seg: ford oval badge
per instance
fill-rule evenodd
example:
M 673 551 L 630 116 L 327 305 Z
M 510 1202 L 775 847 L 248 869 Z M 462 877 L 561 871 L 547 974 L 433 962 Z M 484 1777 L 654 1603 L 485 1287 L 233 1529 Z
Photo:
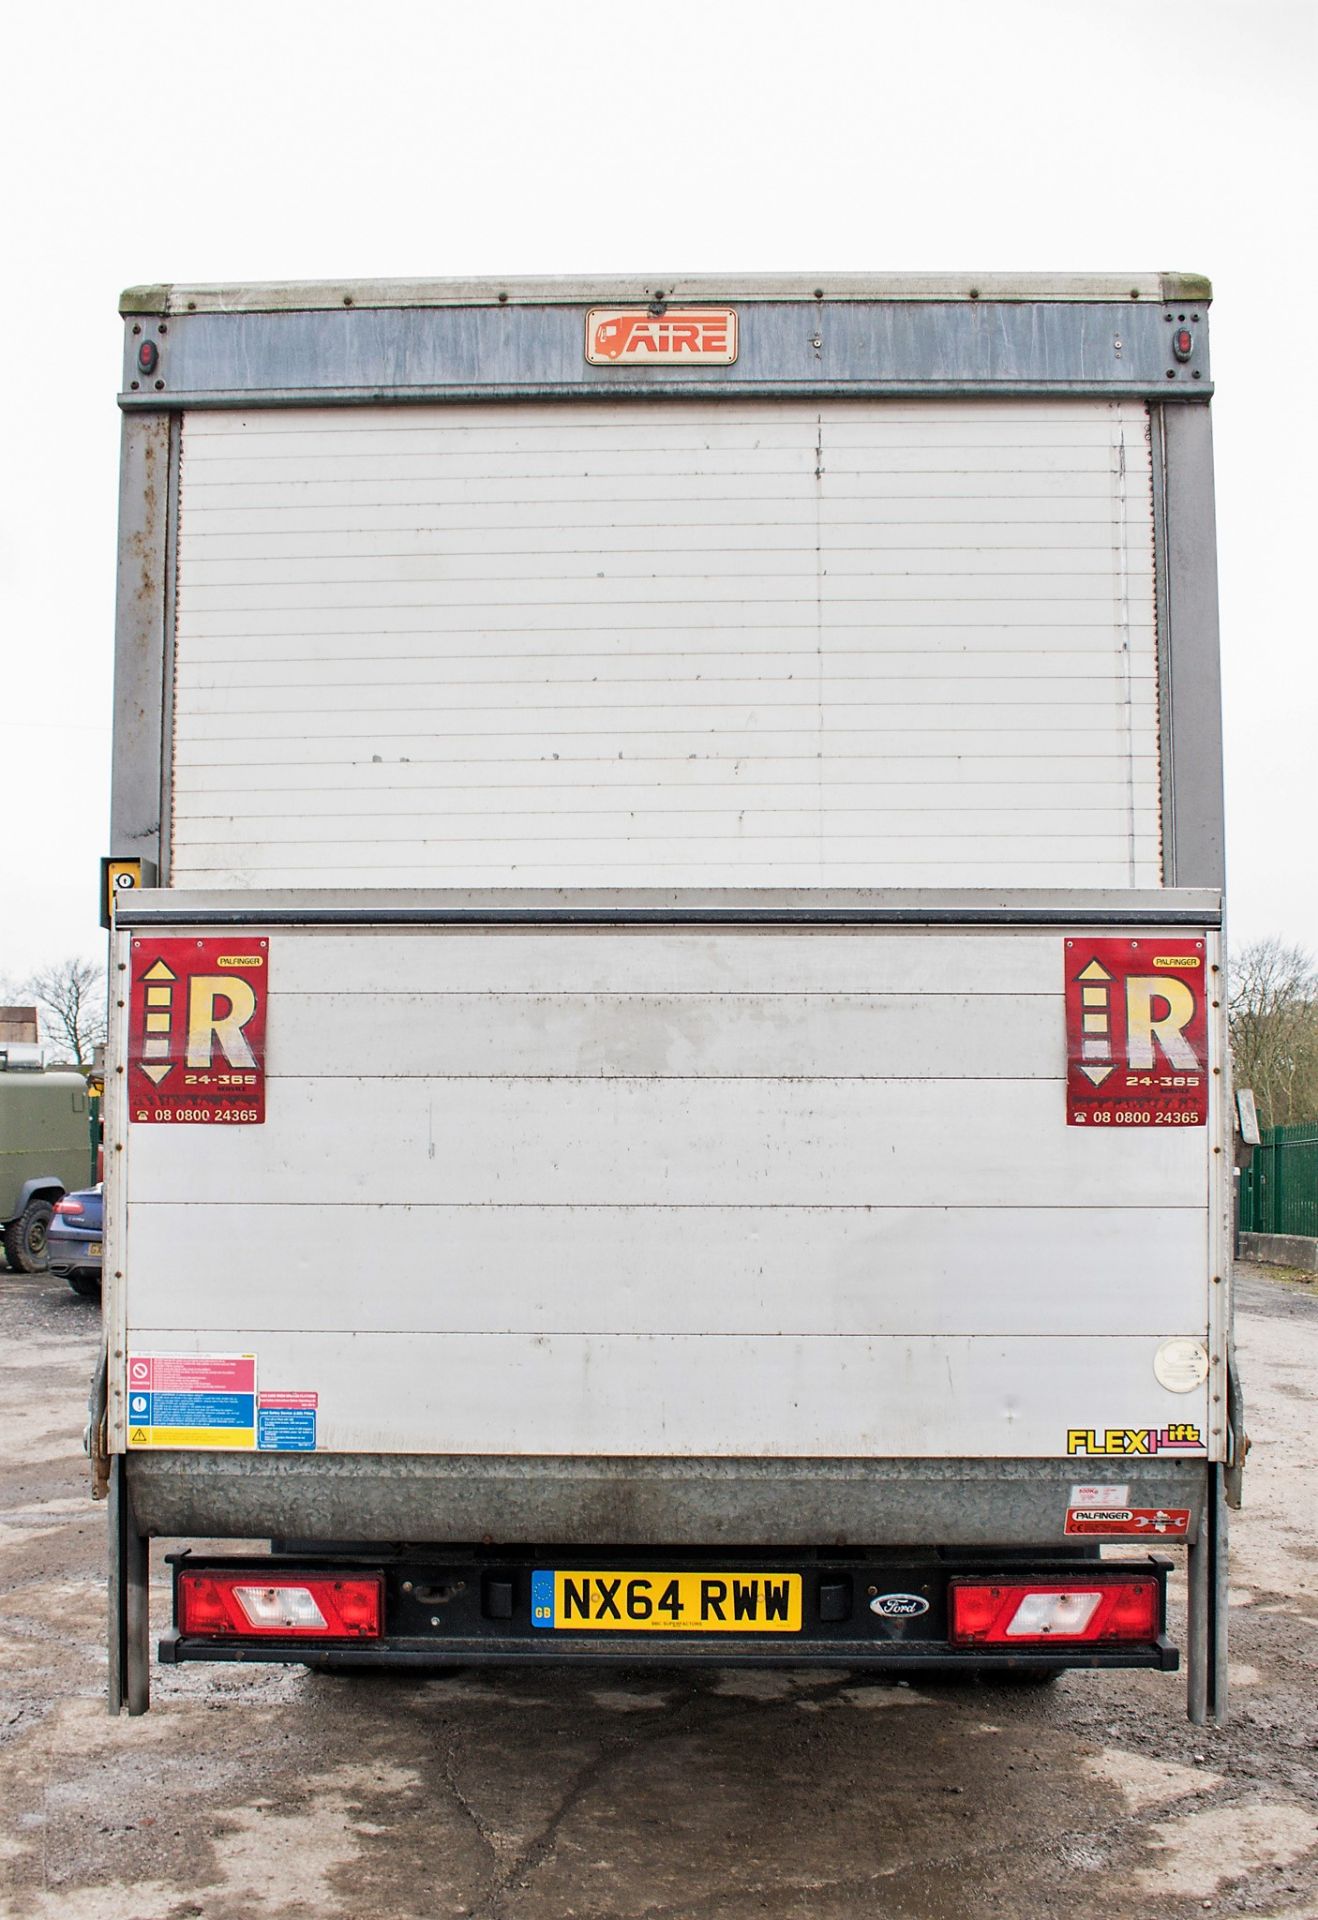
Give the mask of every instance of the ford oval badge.
M 901 1619 L 917 1617 L 928 1612 L 930 1604 L 926 1597 L 910 1593 L 891 1593 L 874 1596 L 869 1603 L 871 1611 L 886 1619 Z

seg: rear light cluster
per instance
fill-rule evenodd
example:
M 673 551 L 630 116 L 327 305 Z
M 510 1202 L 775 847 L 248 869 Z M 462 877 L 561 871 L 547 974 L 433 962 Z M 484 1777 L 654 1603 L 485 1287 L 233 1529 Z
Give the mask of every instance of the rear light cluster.
M 383 1628 L 383 1575 L 375 1574 L 340 1578 L 282 1573 L 272 1577 L 264 1570 L 256 1569 L 232 1572 L 181 1572 L 178 1583 L 178 1625 L 184 1634 L 232 1637 L 255 1636 L 352 1640 L 379 1638 Z
M 82 1215 L 85 1211 L 83 1202 L 69 1198 L 63 1198 L 54 1206 L 54 1214 L 69 1217 Z
M 1160 1630 L 1159 1584 L 1153 1579 L 1029 1584 L 953 1582 L 950 1588 L 950 1639 L 957 1645 L 1039 1645 L 1047 1643 L 1148 1642 L 1155 1640 Z

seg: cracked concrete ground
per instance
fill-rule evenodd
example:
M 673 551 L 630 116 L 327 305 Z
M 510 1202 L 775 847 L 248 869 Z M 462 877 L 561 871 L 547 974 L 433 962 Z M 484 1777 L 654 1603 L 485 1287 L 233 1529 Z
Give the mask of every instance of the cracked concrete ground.
M 277 1668 L 158 1668 L 150 1716 L 110 1721 L 103 1710 L 103 1511 L 87 1501 L 80 1437 L 96 1312 L 53 1279 L 21 1280 L 0 1272 L 0 1912 L 9 1920 L 371 1920 L 764 1920 L 963 1920 L 1250 1914 L 1288 1920 L 1318 1917 L 1318 1571 L 1314 1415 L 1318 1362 L 1318 1287 L 1291 1286 L 1256 1269 L 1242 1274 L 1240 1341 L 1253 1441 L 1245 1511 L 1233 1520 L 1233 1719 L 1224 1730 L 1194 1730 L 1184 1720 L 1183 1680 L 1150 1673 L 1071 1674 L 1043 1693 L 891 1685 L 843 1671 L 687 1673 L 641 1668 L 333 1678 Z M 157 1623 L 169 1605 L 157 1555 Z

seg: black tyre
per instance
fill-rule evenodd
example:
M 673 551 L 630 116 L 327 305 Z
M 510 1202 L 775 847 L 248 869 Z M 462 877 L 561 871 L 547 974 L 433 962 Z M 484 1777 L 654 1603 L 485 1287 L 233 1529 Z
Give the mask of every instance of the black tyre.
M 54 1209 L 52 1203 L 46 1200 L 32 1200 L 20 1217 L 7 1225 L 4 1231 L 4 1247 L 10 1271 L 30 1275 L 46 1271 L 48 1264 L 48 1232 Z
M 75 1293 L 84 1298 L 100 1300 L 101 1295 L 101 1281 L 98 1275 L 87 1273 L 69 1273 L 64 1276 L 69 1286 Z
M 960 1671 L 946 1669 L 930 1673 L 913 1672 L 910 1684 L 922 1691 L 945 1691 L 952 1692 L 982 1687 L 992 1688 L 1029 1689 L 1042 1688 L 1053 1684 L 1066 1669 L 1059 1667 L 1037 1667 L 1006 1669 L 968 1667 Z
M 1025 1689 L 1046 1687 L 1056 1682 L 1066 1669 L 1059 1667 L 1037 1667 L 1005 1670 L 986 1673 L 984 1677 L 986 1684 Z

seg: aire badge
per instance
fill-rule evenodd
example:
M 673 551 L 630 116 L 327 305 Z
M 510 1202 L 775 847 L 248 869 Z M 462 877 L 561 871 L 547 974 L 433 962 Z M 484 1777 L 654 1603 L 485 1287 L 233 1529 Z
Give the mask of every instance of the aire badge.
M 591 309 L 586 318 L 586 360 L 590 365 L 727 366 L 736 361 L 738 346 L 738 315 L 734 308 L 695 307 L 681 308 L 674 306 L 656 311 L 646 307 L 627 309 Z

